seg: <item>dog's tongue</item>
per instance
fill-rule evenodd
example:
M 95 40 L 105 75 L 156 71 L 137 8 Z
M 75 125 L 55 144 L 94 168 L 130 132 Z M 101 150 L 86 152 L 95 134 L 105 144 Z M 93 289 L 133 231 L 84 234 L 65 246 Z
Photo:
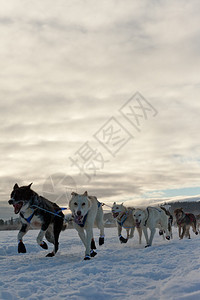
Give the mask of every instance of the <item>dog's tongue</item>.
M 82 222 L 83 217 L 81 216 L 77 216 L 77 214 L 74 218 L 75 223 L 79 224 L 83 223 Z
M 140 222 L 136 222 L 136 227 L 139 228 L 140 226 Z
M 120 214 L 118 212 L 113 212 L 113 217 L 115 218 Z
M 13 204 L 15 214 L 18 214 L 23 204 L 23 202 L 20 202 L 16 204 Z

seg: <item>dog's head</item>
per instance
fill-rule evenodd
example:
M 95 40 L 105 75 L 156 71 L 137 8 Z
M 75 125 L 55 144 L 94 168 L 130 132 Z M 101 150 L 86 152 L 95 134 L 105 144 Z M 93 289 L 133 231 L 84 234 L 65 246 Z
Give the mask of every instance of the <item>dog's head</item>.
M 80 223 L 82 223 L 85 216 L 88 212 L 91 206 L 91 202 L 88 196 L 87 190 L 85 193 L 81 195 L 74 192 L 71 193 L 72 197 L 69 203 L 69 207 L 72 212 L 75 222 L 79 224 Z
M 125 207 L 123 206 L 123 202 L 122 204 L 118 204 L 115 202 L 114 201 L 112 208 L 112 214 L 114 218 L 117 218 L 120 213 L 125 211 Z
M 30 185 L 26 186 L 19 187 L 17 183 L 16 183 L 13 188 L 13 190 L 11 193 L 11 199 L 7 202 L 11 205 L 13 205 L 15 214 L 18 214 L 22 208 L 23 207 L 28 204 L 33 194 L 33 192 L 31 189 L 32 182 Z
M 136 227 L 139 228 L 145 219 L 146 218 L 145 213 L 143 210 L 137 209 L 134 211 L 133 212 L 133 217 L 135 221 Z
M 174 210 L 174 214 L 177 220 L 180 220 L 183 216 L 183 209 L 181 208 L 176 209 Z

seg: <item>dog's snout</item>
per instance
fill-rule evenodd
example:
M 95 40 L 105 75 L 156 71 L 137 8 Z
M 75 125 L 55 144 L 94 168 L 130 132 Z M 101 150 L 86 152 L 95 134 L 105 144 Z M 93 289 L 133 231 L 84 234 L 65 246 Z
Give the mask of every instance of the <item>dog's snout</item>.
M 7 202 L 11 205 L 13 204 L 13 199 L 11 199 Z
M 81 216 L 81 211 L 77 211 L 77 215 L 80 216 Z

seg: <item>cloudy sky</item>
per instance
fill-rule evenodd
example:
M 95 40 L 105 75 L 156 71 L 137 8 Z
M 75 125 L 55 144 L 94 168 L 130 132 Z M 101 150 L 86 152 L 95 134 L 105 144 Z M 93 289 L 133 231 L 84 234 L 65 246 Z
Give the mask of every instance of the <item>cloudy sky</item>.
M 1 46 L 0 51 L 0 110 L 1 114 L 0 123 L 0 188 L 1 218 L 13 213 L 13 209 L 6 204 L 14 184 L 25 185 L 33 182 L 32 189 L 62 205 L 66 205 L 71 189 L 81 193 L 86 190 L 108 204 L 115 201 L 142 200 L 144 204 L 150 199 L 162 199 L 179 196 L 195 196 L 200 194 L 200 141 L 199 137 L 200 121 L 200 83 L 199 79 L 200 61 L 200 29 L 199 22 L 200 2 L 196 0 L 188 1 L 140 0 L 81 1 L 57 0 L 31 1 L 8 0 L 1 2 L 0 21 Z

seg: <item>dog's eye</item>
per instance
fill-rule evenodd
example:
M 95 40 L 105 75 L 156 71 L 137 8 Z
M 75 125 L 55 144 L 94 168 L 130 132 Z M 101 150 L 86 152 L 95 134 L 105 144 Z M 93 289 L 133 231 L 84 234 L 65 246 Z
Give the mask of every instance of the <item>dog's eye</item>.
M 77 202 L 74 202 L 74 205 L 77 206 L 78 205 Z
M 82 206 L 85 206 L 85 203 L 82 203 Z
M 141 216 L 141 214 L 138 215 Z

